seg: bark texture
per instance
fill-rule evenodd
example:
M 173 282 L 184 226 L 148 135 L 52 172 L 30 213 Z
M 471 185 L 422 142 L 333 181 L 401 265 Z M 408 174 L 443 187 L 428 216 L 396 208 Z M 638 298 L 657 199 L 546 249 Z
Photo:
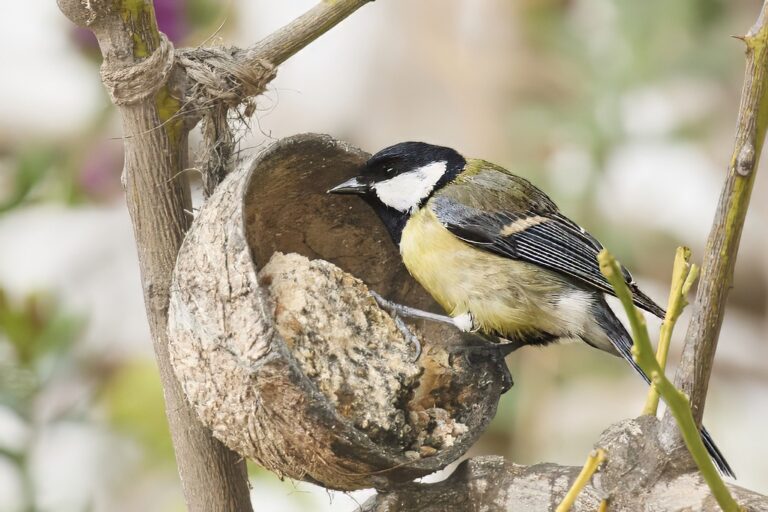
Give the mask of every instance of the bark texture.
M 605 431 L 596 446 L 608 451 L 608 460 L 575 502 L 572 512 L 596 512 L 603 499 L 607 499 L 609 512 L 715 512 L 720 510 L 709 489 L 697 471 L 693 470 L 688 452 L 681 452 L 670 459 L 658 439 L 659 422 L 649 415 L 615 424 Z M 464 461 L 448 479 L 434 484 L 412 484 L 408 487 L 378 494 L 361 506 L 361 512 L 395 512 L 408 511 L 435 512 L 548 512 L 556 509 L 581 468 L 544 463 L 531 466 L 520 466 L 497 456 L 475 457 Z M 768 511 L 768 498 L 732 484 L 730 488 L 737 501 L 749 511 L 757 512 Z
M 146 308 L 165 399 L 166 411 L 185 497 L 189 510 L 204 512 L 214 510 L 251 511 L 245 464 L 243 460 L 210 435 L 186 400 L 170 364 L 167 333 L 167 313 L 172 272 L 189 220 L 184 209 L 189 208 L 187 184 L 179 171 L 186 167 L 187 153 L 186 133 L 179 119 L 173 119 L 184 99 L 183 81 L 171 79 L 173 52 L 167 40 L 157 31 L 152 4 L 148 1 L 128 2 L 108 0 L 59 0 L 60 9 L 74 22 L 92 29 L 98 40 L 104 58 L 101 72 L 110 93 L 122 116 L 125 148 L 123 181 L 137 245 Z

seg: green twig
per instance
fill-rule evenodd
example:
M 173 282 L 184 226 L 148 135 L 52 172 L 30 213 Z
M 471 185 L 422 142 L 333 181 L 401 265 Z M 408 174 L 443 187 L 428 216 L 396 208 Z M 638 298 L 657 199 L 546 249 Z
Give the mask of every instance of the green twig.
M 683 310 L 688 304 L 687 295 L 698 275 L 699 268 L 694 264 L 689 263 L 691 252 L 687 247 L 678 247 L 676 254 L 673 268 L 672 283 L 670 291 L 666 315 L 661 326 L 660 335 L 656 353 L 656 358 L 662 371 L 665 371 L 667 358 L 672 335 L 676 322 Z M 644 415 L 656 415 L 659 402 L 659 395 L 656 387 L 653 383 L 649 389 L 643 412 Z
M 631 293 L 625 281 L 619 265 L 613 256 L 604 249 L 598 256 L 601 272 L 611 284 L 622 303 L 630 320 L 633 332 L 634 344 L 632 349 L 633 357 L 637 363 L 650 378 L 676 421 L 684 441 L 713 495 L 724 512 L 738 512 L 743 510 L 736 502 L 717 471 L 700 437 L 700 433 L 692 414 L 688 397 L 674 386 L 664 373 L 655 356 L 642 315 L 634 306 Z M 692 282 L 686 277 L 684 283 Z
M 598 468 L 606 460 L 606 452 L 602 449 L 596 449 L 590 453 L 581 471 L 574 482 L 572 486 L 566 494 L 561 503 L 557 507 L 555 512 L 568 512 L 583 489 L 588 483 Z

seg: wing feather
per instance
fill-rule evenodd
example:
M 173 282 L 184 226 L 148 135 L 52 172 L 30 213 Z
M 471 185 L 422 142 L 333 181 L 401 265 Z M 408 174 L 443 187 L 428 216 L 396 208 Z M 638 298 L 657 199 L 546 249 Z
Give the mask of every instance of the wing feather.
M 551 202 L 544 208 L 515 212 L 483 212 L 477 208 L 460 203 L 456 198 L 449 195 L 440 195 L 432 200 L 430 206 L 441 223 L 456 236 L 471 244 L 504 257 L 533 263 L 572 278 L 587 286 L 604 293 L 615 295 L 612 287 L 600 271 L 597 255 L 604 248 L 596 239 L 575 223 L 557 211 Z M 659 317 L 664 317 L 664 310 L 638 288 L 631 275 L 626 269 L 622 268 L 625 279 L 632 291 L 634 303 L 639 307 Z

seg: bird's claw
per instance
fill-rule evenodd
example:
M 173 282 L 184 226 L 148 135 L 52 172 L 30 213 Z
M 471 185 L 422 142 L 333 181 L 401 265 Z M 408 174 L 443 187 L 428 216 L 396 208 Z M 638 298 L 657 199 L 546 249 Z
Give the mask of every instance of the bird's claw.
M 370 293 L 380 308 L 387 312 L 393 320 L 396 326 L 405 339 L 413 346 L 415 353 L 414 361 L 417 361 L 420 357 L 422 350 L 421 344 L 418 338 L 401 317 L 401 314 L 406 313 L 410 308 L 386 299 L 376 292 L 371 290 Z
M 398 329 L 407 341 L 412 345 L 415 352 L 415 356 L 413 361 L 417 361 L 420 357 L 422 352 L 421 344 L 418 338 L 412 331 L 406 323 L 396 314 L 392 316 L 394 322 Z
M 380 308 L 386 311 L 393 317 L 396 315 L 408 318 L 416 318 L 438 322 L 455 326 L 454 319 L 448 316 L 433 313 L 404 305 L 385 299 L 381 295 L 374 291 L 370 291 L 371 295 L 377 303 Z
M 391 314 L 397 304 L 393 302 L 386 299 L 378 293 L 372 290 L 369 290 L 370 295 L 373 297 L 379 307 L 384 310 Z

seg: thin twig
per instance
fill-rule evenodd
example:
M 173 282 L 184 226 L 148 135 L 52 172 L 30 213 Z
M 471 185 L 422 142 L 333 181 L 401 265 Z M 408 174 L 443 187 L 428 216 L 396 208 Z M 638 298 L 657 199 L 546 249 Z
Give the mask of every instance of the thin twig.
M 304 14 L 247 49 L 219 49 L 215 52 L 211 49 L 201 48 L 183 53 L 182 66 L 187 71 L 189 96 L 199 101 L 207 96 L 214 100 L 214 106 L 203 115 L 203 132 L 206 150 L 199 165 L 203 169 L 204 195 L 208 197 L 234 166 L 233 157 L 237 142 L 232 133 L 228 113 L 246 103 L 249 110 L 256 109 L 250 98 L 263 94 L 268 84 L 275 76 L 275 68 L 290 57 L 342 21 L 371 0 L 324 0 Z
M 698 267 L 694 264 L 690 264 L 691 251 L 686 247 L 677 247 L 673 269 L 672 282 L 665 318 L 661 326 L 659 340 L 656 353 L 656 358 L 662 371 L 665 371 L 668 353 L 673 332 L 676 323 L 684 308 L 688 305 L 687 296 L 699 273 Z M 659 395 L 655 385 L 651 384 L 643 411 L 644 415 L 657 415 L 659 401 Z
M 574 504 L 578 496 L 587 485 L 598 468 L 606 460 L 606 452 L 602 449 L 596 449 L 591 452 L 575 481 L 561 502 L 556 509 L 556 512 L 568 512 Z
M 768 27 L 765 22 L 768 15 L 768 1 L 766 1 L 755 24 L 743 39 L 746 46 L 747 62 L 739 112 L 734 149 L 704 255 L 701 278 L 685 340 L 682 359 L 676 374 L 675 383 L 689 396 L 696 424 L 701 424 L 708 385 L 728 293 L 731 287 L 738 247 L 768 123 L 768 46 Z M 662 433 L 675 435 L 674 420 L 668 414 L 664 420 Z
M 683 439 L 710 490 L 724 512 L 738 512 L 742 510 L 733 498 L 710 457 L 700 435 L 699 428 L 694 420 L 688 398 L 685 393 L 675 387 L 667 377 L 656 359 L 642 314 L 633 304 L 632 295 L 625 281 L 618 262 L 604 249 L 598 257 L 602 273 L 613 287 L 629 318 L 632 326 L 634 343 L 632 353 L 636 362 L 650 378 L 676 421 Z
M 320 2 L 307 12 L 273 33 L 242 53 L 242 58 L 253 65 L 260 66 L 261 61 L 266 61 L 276 66 L 280 64 L 339 23 L 358 9 L 373 0 L 325 0 Z

